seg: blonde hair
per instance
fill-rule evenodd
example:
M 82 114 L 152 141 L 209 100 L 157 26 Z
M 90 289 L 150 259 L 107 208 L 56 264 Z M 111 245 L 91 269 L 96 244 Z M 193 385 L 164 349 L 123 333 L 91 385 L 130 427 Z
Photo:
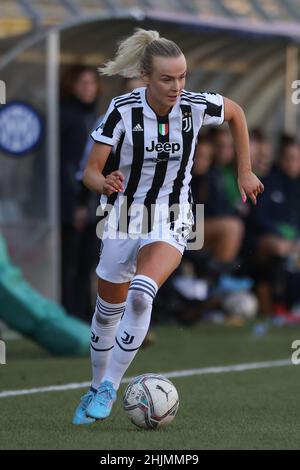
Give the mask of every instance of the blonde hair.
M 98 69 L 101 74 L 109 76 L 116 75 L 120 75 L 127 78 L 132 78 L 140 76 L 141 72 L 145 72 L 146 74 L 150 74 L 152 70 L 152 60 L 153 56 L 172 57 L 179 57 L 182 53 L 181 49 L 172 41 L 161 37 L 157 31 L 149 30 L 145 30 L 140 28 L 136 28 L 134 34 L 119 43 L 118 49 L 114 60 L 108 62 L 102 67 Z

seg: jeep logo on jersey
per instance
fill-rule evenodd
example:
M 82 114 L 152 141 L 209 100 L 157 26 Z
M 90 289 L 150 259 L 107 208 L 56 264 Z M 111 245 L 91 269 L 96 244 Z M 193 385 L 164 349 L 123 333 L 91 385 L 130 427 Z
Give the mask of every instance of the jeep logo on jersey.
M 156 145 L 154 140 L 152 140 L 150 146 L 146 147 L 146 151 L 149 152 L 151 152 L 156 151 L 157 153 L 166 152 L 174 153 L 179 151 L 181 147 L 179 143 L 168 143 L 170 142 L 162 143 L 156 143 Z

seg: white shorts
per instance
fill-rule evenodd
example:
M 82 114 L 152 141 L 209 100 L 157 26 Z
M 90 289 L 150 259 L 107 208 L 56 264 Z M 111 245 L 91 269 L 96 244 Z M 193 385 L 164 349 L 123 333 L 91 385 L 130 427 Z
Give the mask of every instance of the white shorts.
M 125 239 L 125 234 L 120 234 L 120 232 L 116 232 L 116 238 L 108 238 L 104 237 L 100 242 L 100 253 L 99 262 L 96 271 L 98 277 L 113 283 L 121 283 L 131 281 L 136 271 L 137 258 L 139 250 L 143 247 L 147 245 L 158 241 L 167 243 L 173 246 L 183 255 L 187 242 L 186 230 L 184 234 L 178 235 L 170 230 L 169 226 L 165 225 L 164 227 L 160 226 L 155 231 L 151 232 L 147 236 L 133 238 L 128 236 Z

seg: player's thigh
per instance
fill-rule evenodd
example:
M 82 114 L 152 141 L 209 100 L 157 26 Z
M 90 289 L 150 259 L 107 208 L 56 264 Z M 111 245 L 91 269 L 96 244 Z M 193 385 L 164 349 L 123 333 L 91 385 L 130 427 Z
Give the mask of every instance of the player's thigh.
M 101 241 L 101 246 L 98 265 L 96 271 L 98 278 L 98 295 L 104 300 L 110 303 L 120 303 L 126 300 L 128 288 L 131 280 L 133 278 L 136 268 L 136 260 L 139 247 L 139 240 L 131 240 L 130 238 L 120 239 L 107 238 Z
M 99 278 L 98 279 L 98 293 L 101 299 L 105 301 L 110 303 L 115 304 L 121 303 L 126 301 L 128 290 L 131 281 L 120 283 L 116 283 L 112 282 Z
M 141 274 L 149 277 L 155 281 L 159 288 L 179 265 L 183 254 L 176 248 L 167 242 L 157 241 L 143 246 L 139 251 L 137 261 L 136 275 Z

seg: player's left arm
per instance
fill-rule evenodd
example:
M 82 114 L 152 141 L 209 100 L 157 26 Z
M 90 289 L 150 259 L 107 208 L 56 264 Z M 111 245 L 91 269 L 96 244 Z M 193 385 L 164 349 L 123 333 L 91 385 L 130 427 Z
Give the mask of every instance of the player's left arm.
M 224 96 L 224 120 L 228 122 L 233 138 L 237 157 L 238 179 L 238 184 L 243 202 L 246 202 L 246 198 L 248 195 L 254 205 L 257 203 L 257 196 L 264 191 L 264 186 L 252 171 L 250 152 L 249 137 L 247 124 L 244 112 L 238 104 Z

